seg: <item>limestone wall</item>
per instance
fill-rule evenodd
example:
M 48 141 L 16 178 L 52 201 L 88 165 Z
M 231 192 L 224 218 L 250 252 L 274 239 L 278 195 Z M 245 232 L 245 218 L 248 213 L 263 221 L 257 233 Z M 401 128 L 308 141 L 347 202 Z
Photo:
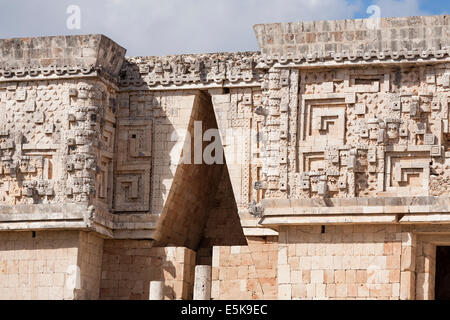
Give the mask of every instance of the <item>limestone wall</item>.
M 386 59 L 396 56 L 402 51 L 419 52 L 430 50 L 430 54 L 434 54 L 441 49 L 445 50 L 448 45 L 449 27 L 448 16 L 433 16 L 419 17 L 406 17 L 341 20 L 329 21 L 309 21 L 289 23 L 260 24 L 254 26 L 255 34 L 262 52 L 265 55 L 273 57 L 293 58 L 308 63 L 329 60 L 341 61 L 350 57 L 352 61 L 364 56 L 368 59 L 375 57 Z
M 416 281 L 415 300 L 433 300 L 435 296 L 436 254 L 436 245 L 427 241 L 421 241 L 418 239 L 416 248 L 415 252 L 416 276 Z
M 102 267 L 103 255 L 103 247 L 104 239 L 99 237 L 93 233 L 81 232 L 79 236 L 78 265 L 80 269 L 80 289 L 76 291 L 76 299 L 95 300 L 100 298 L 100 288 Z
M 198 92 L 192 91 L 177 91 L 165 93 L 161 92 L 133 91 L 121 93 L 119 99 L 117 116 L 118 122 L 118 138 L 116 146 L 117 162 L 115 173 L 115 212 L 128 214 L 137 213 L 148 213 L 161 214 L 166 200 L 169 194 L 172 183 L 179 161 L 182 148 L 176 149 L 179 144 L 177 131 L 186 132 L 192 115 L 195 97 Z
M 277 263 L 278 241 L 277 237 L 248 237 L 248 246 L 217 246 L 213 248 L 212 275 L 212 299 L 221 300 L 277 299 Z
M 0 295 L 1 299 L 26 299 L 53 299 L 57 300 L 68 299 L 98 299 L 101 266 L 99 262 L 101 258 L 101 245 L 103 240 L 93 235 L 74 231 L 39 231 L 35 233 L 31 232 L 0 232 Z
M 450 245 L 446 235 L 450 218 L 450 137 L 449 114 L 450 73 L 449 16 L 421 17 L 272 24 L 254 26 L 261 52 L 228 53 L 124 58 L 125 50 L 102 35 L 32 38 L 0 40 L 0 239 L 0 298 L 107 299 L 147 299 L 149 280 L 164 280 L 166 299 L 191 299 L 195 263 L 213 264 L 213 299 L 388 299 L 433 299 L 436 245 Z M 198 140 L 202 154 L 209 142 L 202 138 L 207 129 L 219 129 L 224 163 L 208 164 L 194 147 Z
M 77 35 L 28 38 L 0 39 L 0 46 L 2 49 L 0 55 L 0 80 L 16 80 L 37 79 L 44 77 L 54 78 L 61 77 L 72 77 L 89 76 L 102 74 L 102 76 L 112 79 L 116 77 L 121 67 L 123 58 L 126 50 L 107 37 L 98 34 L 96 35 Z
M 411 233 L 402 233 L 400 227 L 387 225 L 368 225 L 366 226 L 326 226 L 323 230 L 321 226 L 313 227 L 291 227 L 280 229 L 280 238 L 278 262 L 278 275 L 279 299 L 410 299 L 414 299 L 414 294 L 411 290 L 414 286 L 414 263 L 411 259 Z
M 101 281 L 100 298 L 109 300 L 118 299 L 149 300 L 149 287 L 150 281 L 164 281 L 164 298 L 169 300 L 178 299 L 192 299 L 195 262 L 195 252 L 185 248 L 179 247 L 153 247 L 152 241 L 126 240 L 106 240 L 104 244 L 104 248 Z

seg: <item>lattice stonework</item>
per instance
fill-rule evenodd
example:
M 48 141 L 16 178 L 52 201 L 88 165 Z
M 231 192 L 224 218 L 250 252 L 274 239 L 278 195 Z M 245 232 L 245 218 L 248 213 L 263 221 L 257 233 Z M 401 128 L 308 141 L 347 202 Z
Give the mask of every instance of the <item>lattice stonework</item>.
M 319 71 L 300 71 L 299 102 L 296 127 L 290 127 L 290 136 L 297 139 L 296 149 L 289 148 L 289 154 L 295 154 L 296 174 L 291 174 L 289 193 L 294 197 L 313 197 L 317 196 L 342 197 L 390 196 L 411 194 L 431 195 L 438 191 L 441 195 L 444 189 L 439 187 L 437 181 L 447 184 L 445 169 L 448 155 L 446 140 L 449 132 L 448 115 L 449 102 L 447 94 L 446 69 L 441 67 L 426 67 L 396 70 L 388 68 L 375 67 L 362 70 L 358 69 Z
M 114 138 L 114 115 L 109 115 L 109 120 L 104 118 L 111 113 L 105 106 L 106 87 L 100 81 L 70 81 L 62 82 L 54 80 L 52 81 L 38 81 L 1 83 L 0 88 L 0 105 L 2 112 L 2 118 L 0 122 L 0 174 L 2 189 L 1 202 L 5 204 L 48 204 L 83 201 L 96 198 L 100 193 L 103 198 L 108 198 L 108 180 L 103 179 L 105 184 L 99 188 L 100 192 L 96 193 L 96 180 L 100 184 L 96 171 L 96 163 L 103 149 L 99 142 L 104 128 L 110 142 L 103 143 L 104 151 L 103 163 L 112 163 Z

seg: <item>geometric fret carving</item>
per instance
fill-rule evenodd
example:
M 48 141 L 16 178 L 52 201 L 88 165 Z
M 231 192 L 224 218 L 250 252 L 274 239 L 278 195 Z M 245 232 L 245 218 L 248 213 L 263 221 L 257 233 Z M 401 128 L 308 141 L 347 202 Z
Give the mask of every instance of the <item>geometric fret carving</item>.
M 152 153 L 152 120 L 144 120 L 138 119 L 129 120 L 118 119 L 117 164 L 115 175 L 115 199 L 114 208 L 116 212 L 138 212 L 150 210 L 151 177 Z
M 429 188 L 430 170 L 430 162 L 429 153 L 398 152 L 394 153 L 386 153 L 386 171 L 385 175 L 386 187 L 386 191 L 394 191 L 400 195 L 404 195 L 427 194 Z
M 122 212 L 132 212 L 149 211 L 150 205 L 150 184 L 149 186 L 150 176 L 149 172 L 142 173 L 116 174 L 115 179 L 115 211 Z
M 301 172 L 320 172 L 324 171 L 325 167 L 325 159 L 324 152 L 312 152 L 308 153 L 303 153 L 301 157 L 300 158 L 301 162 L 300 164 Z
M 152 153 L 152 120 L 119 120 L 119 124 L 118 128 L 119 132 L 118 137 L 118 164 L 117 171 L 138 170 L 145 170 L 150 168 L 150 160 Z
M 379 195 L 390 196 L 413 194 L 418 195 L 426 195 L 444 191 L 437 190 L 440 181 L 450 185 L 447 170 L 450 156 L 449 141 L 449 106 L 447 93 L 433 92 L 434 88 L 429 86 L 428 91 L 420 87 L 421 80 L 416 72 L 401 72 L 404 77 L 400 83 L 395 83 L 392 73 L 381 68 L 374 70 L 361 70 L 325 71 L 321 72 L 309 71 L 300 71 L 300 92 L 296 116 L 297 124 L 294 138 L 296 147 L 293 151 L 296 158 L 296 173 L 290 181 L 296 181 L 291 194 L 303 197 L 323 196 L 328 197 L 362 197 Z M 316 195 L 306 192 L 315 188 L 318 190 Z M 329 84 L 334 82 L 334 88 Z
M 101 155 L 98 160 L 98 169 L 96 179 L 97 193 L 97 197 L 106 204 L 111 209 L 113 205 L 112 201 L 113 199 L 112 189 L 113 183 L 113 163 L 114 153 L 115 119 L 113 114 L 108 112 L 105 117 L 105 121 L 100 138 L 102 147 L 100 153 Z
M 300 146 L 310 146 L 319 144 L 326 145 L 345 145 L 346 107 L 345 98 L 342 99 L 327 99 L 303 100 L 299 128 L 301 128 L 300 133 L 301 133 Z

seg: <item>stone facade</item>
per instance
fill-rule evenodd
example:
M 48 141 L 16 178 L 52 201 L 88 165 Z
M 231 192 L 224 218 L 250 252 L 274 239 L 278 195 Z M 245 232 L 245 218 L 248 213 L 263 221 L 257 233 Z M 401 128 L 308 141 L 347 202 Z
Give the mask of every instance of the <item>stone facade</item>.
M 449 122 L 450 67 L 449 16 L 419 17 L 270 24 L 254 26 L 261 52 L 224 53 L 157 57 L 125 57 L 125 49 L 103 35 L 46 37 L 0 40 L 0 299 L 148 299 L 150 281 L 164 281 L 164 299 L 193 299 L 195 265 L 212 265 L 211 299 L 435 299 L 437 266 L 436 247 L 450 246 L 450 131 Z M 223 147 L 224 161 L 210 163 L 202 156 L 211 150 L 212 141 Z M 215 157 L 223 150 L 214 149 Z

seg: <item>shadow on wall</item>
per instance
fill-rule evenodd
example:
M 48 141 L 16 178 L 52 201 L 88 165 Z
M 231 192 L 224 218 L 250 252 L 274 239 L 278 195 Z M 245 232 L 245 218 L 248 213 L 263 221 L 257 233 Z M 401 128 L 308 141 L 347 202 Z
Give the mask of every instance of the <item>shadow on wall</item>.
M 162 264 L 160 268 L 152 272 L 152 279 L 145 284 L 144 291 L 144 297 L 149 297 L 150 293 L 149 294 L 150 288 L 150 281 L 164 281 L 164 299 L 173 300 L 177 299 L 177 294 L 173 286 L 173 283 L 167 284 L 166 279 L 177 279 L 177 274 L 176 267 L 171 261 L 167 261 Z
M 222 171 L 222 175 L 220 179 L 219 185 L 210 209 L 207 223 L 204 229 L 202 238 L 197 251 L 197 264 L 204 265 L 212 265 L 212 252 L 214 246 L 243 246 L 247 245 L 247 240 L 243 232 L 237 207 L 231 184 L 228 168 L 225 163 Z
M 192 299 L 195 257 L 195 253 L 189 249 L 178 247 L 152 247 L 151 241 L 137 240 L 105 240 L 102 268 L 102 277 L 100 295 L 101 299 L 149 300 L 149 295 L 150 281 L 164 281 L 165 286 L 164 291 L 165 299 Z
M 165 203 L 163 214 L 158 227 L 158 237 L 157 246 L 184 246 L 193 250 L 197 250 L 205 234 L 205 229 L 213 211 L 222 196 L 229 197 L 229 193 L 219 194 L 218 190 L 225 191 L 221 188 L 222 184 L 230 185 L 226 164 L 183 164 L 178 165 L 169 195 Z M 194 121 L 201 121 L 203 133 L 210 128 L 217 129 L 217 124 L 210 95 L 197 90 L 188 128 L 191 135 L 191 155 L 194 155 Z M 233 197 L 233 205 L 228 209 L 235 212 L 235 217 L 241 233 L 240 240 L 244 239 L 237 214 L 236 204 Z M 211 142 L 203 141 L 203 149 Z M 225 192 L 232 192 L 230 186 Z
M 220 241 L 215 244 L 241 244 L 245 242 L 230 184 L 226 164 L 193 164 L 195 156 L 194 149 L 194 125 L 196 121 L 201 121 L 202 135 L 209 129 L 218 129 L 211 97 L 206 91 L 194 90 L 150 91 L 143 87 L 137 87 L 130 91 L 121 93 L 118 115 L 117 133 L 118 141 L 117 153 L 118 159 L 115 171 L 115 213 L 142 213 L 161 214 L 153 237 L 157 242 L 154 246 L 183 246 L 197 251 L 203 237 L 212 238 L 211 230 L 227 228 L 230 223 L 218 221 L 215 217 L 222 216 L 222 220 L 229 219 L 234 221 L 234 230 L 229 237 L 240 241 Z M 144 83 L 139 72 L 139 66 L 128 61 L 121 74 L 122 79 L 136 78 L 136 83 Z M 182 150 L 189 147 L 190 142 L 191 164 L 181 163 L 177 160 Z M 182 141 L 177 136 L 178 130 L 190 133 L 191 141 Z M 203 141 L 202 151 L 213 141 Z M 230 202 L 224 206 L 222 199 L 226 199 Z M 210 231 L 205 230 L 206 225 Z

